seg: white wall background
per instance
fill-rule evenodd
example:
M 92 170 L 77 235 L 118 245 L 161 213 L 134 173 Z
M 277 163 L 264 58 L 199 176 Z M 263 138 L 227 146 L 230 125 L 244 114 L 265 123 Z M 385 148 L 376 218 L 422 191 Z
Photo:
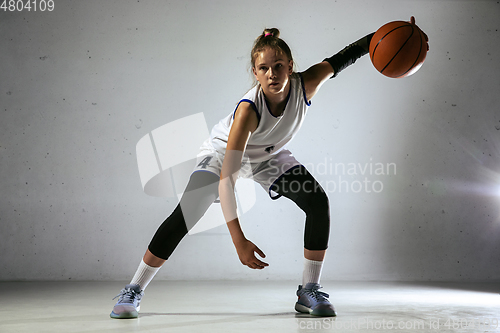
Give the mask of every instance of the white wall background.
M 389 21 L 416 17 L 417 23 L 429 36 L 431 49 L 423 68 L 410 78 L 394 80 L 378 74 L 366 56 L 322 88 L 314 99 L 306 124 L 290 146 L 298 159 L 310 166 L 320 182 L 329 186 L 332 222 L 330 244 L 322 279 L 339 280 L 500 280 L 500 258 L 500 5 L 498 1 L 356 1 L 348 0 L 326 1 L 83 1 L 55 0 L 54 12 L 0 12 L 0 268 L 0 280 L 130 280 L 156 228 L 176 205 L 176 200 L 146 196 L 141 188 L 134 147 L 140 138 L 159 126 L 202 111 L 210 128 L 230 111 L 251 85 L 248 62 L 252 43 L 265 27 L 278 27 L 292 50 L 301 71 Z M 297 279 L 301 278 L 304 214 L 288 200 L 272 201 L 258 188 L 257 205 L 242 218 L 244 232 L 268 255 L 269 268 L 257 272 L 241 266 L 225 226 L 186 238 L 158 275 L 158 279 Z M 323 172 L 319 165 L 395 163 L 396 173 L 347 176 Z M 382 182 L 382 193 L 341 193 L 331 188 L 340 176 L 349 181 Z

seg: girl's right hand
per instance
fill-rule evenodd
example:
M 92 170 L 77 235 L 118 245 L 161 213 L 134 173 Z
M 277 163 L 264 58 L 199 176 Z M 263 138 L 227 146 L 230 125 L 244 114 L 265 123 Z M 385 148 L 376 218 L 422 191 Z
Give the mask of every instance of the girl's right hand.
M 427 43 L 427 51 L 429 51 L 429 46 L 428 42 L 429 40 L 427 35 L 421 30 L 424 35 L 425 39 Z M 415 24 L 415 20 L 414 16 L 411 16 L 410 20 L 409 22 L 414 25 L 417 25 Z
M 255 256 L 254 252 L 257 252 L 262 258 L 266 257 L 264 253 L 252 242 L 246 239 L 245 239 L 235 244 L 236 249 L 240 260 L 242 264 L 247 266 L 253 269 L 262 269 L 268 265 L 268 264 L 260 260 Z

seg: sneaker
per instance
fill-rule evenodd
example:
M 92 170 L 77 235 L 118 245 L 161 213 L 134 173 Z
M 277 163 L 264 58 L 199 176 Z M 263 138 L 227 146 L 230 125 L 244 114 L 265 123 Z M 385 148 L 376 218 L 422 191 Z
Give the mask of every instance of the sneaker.
M 115 305 L 110 315 L 111 318 L 120 319 L 137 318 L 140 308 L 140 301 L 144 294 L 139 285 L 135 284 L 127 284 L 115 298 L 119 297 L 118 301 Z
M 298 300 L 295 305 L 295 310 L 302 313 L 306 313 L 317 316 L 336 316 L 335 310 L 333 306 L 328 299 L 329 295 L 323 292 L 317 291 L 322 287 L 316 283 L 307 283 L 304 288 L 299 284 L 297 292 Z

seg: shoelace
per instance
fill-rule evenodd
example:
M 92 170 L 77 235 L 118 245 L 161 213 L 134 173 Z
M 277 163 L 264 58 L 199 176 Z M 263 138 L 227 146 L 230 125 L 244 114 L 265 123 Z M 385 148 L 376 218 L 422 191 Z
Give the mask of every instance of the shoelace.
M 122 302 L 133 303 L 134 300 L 138 294 L 133 290 L 129 288 L 130 289 L 122 289 L 118 295 L 113 298 L 113 300 L 117 298 L 118 297 L 120 297 L 118 301 L 118 302 Z
M 327 298 L 329 298 L 329 294 L 319 291 L 318 289 L 322 287 L 313 287 L 313 288 L 309 290 L 305 289 L 308 294 L 312 296 L 315 300 L 320 302 L 327 301 Z

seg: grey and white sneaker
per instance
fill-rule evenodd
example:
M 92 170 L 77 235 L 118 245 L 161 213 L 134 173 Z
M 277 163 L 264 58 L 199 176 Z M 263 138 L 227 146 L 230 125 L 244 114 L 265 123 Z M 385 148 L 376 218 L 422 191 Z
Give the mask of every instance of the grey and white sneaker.
M 140 302 L 144 294 L 139 285 L 135 284 L 127 284 L 115 298 L 119 297 L 118 301 L 115 305 L 110 315 L 111 318 L 122 319 L 137 318 L 139 313 L 140 307 Z
M 295 306 L 295 310 L 302 313 L 308 313 L 312 315 L 328 317 L 329 316 L 336 316 L 336 312 L 333 306 L 328 299 L 329 295 L 326 293 L 318 291 L 322 287 L 316 283 L 307 283 L 306 286 L 299 285 L 297 292 L 298 300 Z

